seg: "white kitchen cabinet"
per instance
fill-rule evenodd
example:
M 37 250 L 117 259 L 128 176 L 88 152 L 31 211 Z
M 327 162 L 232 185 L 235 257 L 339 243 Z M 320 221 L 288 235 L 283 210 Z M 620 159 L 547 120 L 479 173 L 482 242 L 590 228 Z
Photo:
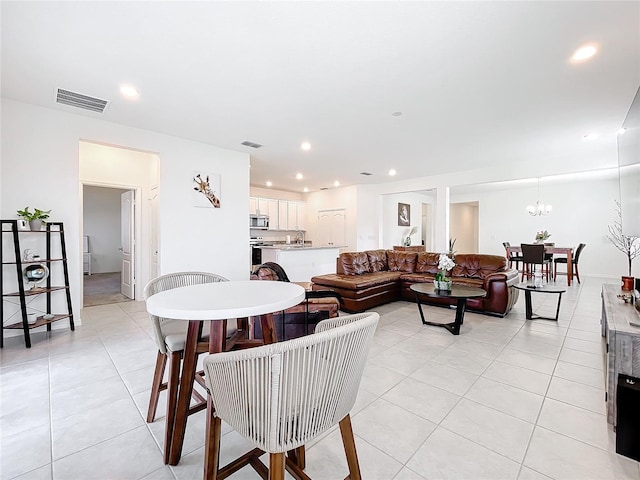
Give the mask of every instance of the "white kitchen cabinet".
M 288 217 L 288 209 L 289 201 L 285 200 L 278 200 L 279 223 L 278 228 L 280 230 L 289 230 Z
M 255 197 L 249 197 L 249 214 L 269 215 L 269 230 L 306 230 L 306 203 L 290 200 L 281 200 L 269 198 Z
M 307 214 L 307 207 L 305 202 L 297 202 L 297 230 L 307 230 L 306 216 Z
M 267 199 L 267 209 L 269 217 L 269 230 L 279 230 L 279 220 L 278 199 Z
M 252 215 L 258 214 L 258 198 L 256 197 L 250 197 L 249 200 L 249 214 Z
M 304 202 L 288 201 L 288 230 L 306 230 L 304 218 L 306 214 L 306 205 Z

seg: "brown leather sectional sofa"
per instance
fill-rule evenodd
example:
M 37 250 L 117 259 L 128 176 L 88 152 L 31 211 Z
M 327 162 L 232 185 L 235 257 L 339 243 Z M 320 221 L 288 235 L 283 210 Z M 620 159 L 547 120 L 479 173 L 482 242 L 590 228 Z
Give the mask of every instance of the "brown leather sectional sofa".
M 352 252 L 342 253 L 337 260 L 337 273 L 317 276 L 311 278 L 313 290 L 334 290 L 341 295 L 341 309 L 348 312 L 360 312 L 382 304 L 401 299 L 415 301 L 414 293 L 409 289 L 412 284 L 423 282 L 433 282 L 435 275 L 438 271 L 439 253 L 423 252 L 418 253 L 389 250 L 371 250 L 363 252 Z M 492 315 L 503 316 L 509 312 L 517 300 L 519 291 L 513 287 L 519 282 L 518 270 L 509 269 L 507 259 L 503 256 L 475 254 L 457 254 L 454 258 L 456 265 L 448 274 L 454 284 L 479 287 L 487 291 L 486 297 L 466 300 L 468 309 Z M 445 305 L 455 304 L 455 299 L 425 297 L 422 302 Z

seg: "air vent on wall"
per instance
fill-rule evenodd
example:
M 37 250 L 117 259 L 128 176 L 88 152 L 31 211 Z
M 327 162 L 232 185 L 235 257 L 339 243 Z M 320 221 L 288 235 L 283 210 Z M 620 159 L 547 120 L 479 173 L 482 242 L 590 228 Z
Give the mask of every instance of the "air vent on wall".
M 248 141 L 245 141 L 240 144 L 246 146 L 253 148 L 261 148 L 263 145 Z
M 100 113 L 103 113 L 109 101 L 74 92 L 58 88 L 57 91 L 56 102 L 59 103 Z
M 373 173 L 367 172 L 361 172 L 360 174 L 365 176 L 369 176 L 373 175 Z
M 321 187 L 320 190 L 328 190 L 328 187 Z

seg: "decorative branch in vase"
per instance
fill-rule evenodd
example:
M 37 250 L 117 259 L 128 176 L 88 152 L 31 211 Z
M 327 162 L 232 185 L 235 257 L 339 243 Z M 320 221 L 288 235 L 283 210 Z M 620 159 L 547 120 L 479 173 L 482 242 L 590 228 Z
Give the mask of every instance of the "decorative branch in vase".
M 628 276 L 622 276 L 623 290 L 633 290 L 632 263 L 635 258 L 640 255 L 640 237 L 629 235 L 624 235 L 622 227 L 622 216 L 621 205 L 619 201 L 614 200 L 616 205 L 616 212 L 617 218 L 613 225 L 608 225 L 609 234 L 607 237 L 615 247 L 626 255 L 628 262 Z

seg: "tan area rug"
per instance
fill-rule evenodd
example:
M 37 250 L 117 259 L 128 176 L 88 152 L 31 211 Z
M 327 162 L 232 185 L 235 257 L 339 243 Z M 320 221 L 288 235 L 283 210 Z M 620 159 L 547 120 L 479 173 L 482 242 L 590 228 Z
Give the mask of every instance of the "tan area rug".
M 114 272 L 112 273 L 103 273 L 84 276 L 84 289 L 83 306 L 85 307 L 125 302 L 132 301 L 120 293 L 120 272 Z

